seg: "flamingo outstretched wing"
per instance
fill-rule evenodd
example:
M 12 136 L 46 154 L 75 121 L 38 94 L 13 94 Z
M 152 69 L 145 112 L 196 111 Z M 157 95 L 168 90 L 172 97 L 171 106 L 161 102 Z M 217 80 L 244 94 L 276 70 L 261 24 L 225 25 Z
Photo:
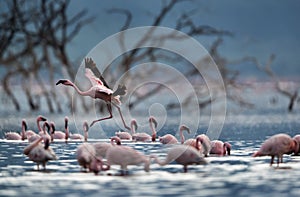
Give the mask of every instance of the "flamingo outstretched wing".
M 96 83 L 100 83 L 108 88 L 110 88 L 100 72 L 97 67 L 95 62 L 91 59 L 93 58 L 85 58 L 85 63 L 86 75 L 90 80 L 93 85 Z M 88 70 L 90 71 L 87 71 Z
M 108 94 L 112 94 L 113 92 L 109 87 L 98 69 L 97 68 L 95 62 L 91 59 L 93 58 L 86 58 L 85 61 L 85 76 L 90 80 L 91 84 L 95 87 L 97 87 L 100 92 L 104 92 Z

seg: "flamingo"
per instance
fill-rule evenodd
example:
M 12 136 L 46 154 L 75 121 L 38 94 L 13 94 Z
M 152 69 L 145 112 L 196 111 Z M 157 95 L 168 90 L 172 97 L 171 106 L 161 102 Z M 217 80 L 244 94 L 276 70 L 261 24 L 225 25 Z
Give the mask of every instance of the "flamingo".
M 198 146 L 194 147 L 189 145 L 181 144 L 180 145 L 176 145 L 172 146 L 170 150 L 167 153 L 167 155 L 164 161 L 159 160 L 157 156 L 155 155 L 151 155 L 150 158 L 154 158 L 157 163 L 162 166 L 166 165 L 174 161 L 179 164 L 183 165 L 184 172 L 187 172 L 187 167 L 188 165 L 197 164 L 207 164 L 206 160 L 204 158 L 203 154 L 199 152 L 198 148 Z M 196 141 L 199 142 L 200 138 L 197 138 Z
M 109 148 L 114 145 L 114 141 L 117 145 L 121 145 L 121 139 L 117 136 L 115 136 L 111 138 L 111 143 L 105 143 L 101 142 L 93 143 L 93 145 L 95 148 L 96 152 L 96 156 L 100 156 L 100 157 L 104 158 L 106 157 L 106 153 Z
M 219 140 L 214 140 L 212 141 L 211 142 L 211 147 L 210 154 L 214 154 L 222 156 L 226 155 L 226 152 L 229 156 L 230 154 L 231 148 L 231 144 L 227 142 L 223 142 Z
M 38 171 L 39 169 L 39 165 L 42 164 L 45 171 L 46 169 L 46 163 L 50 160 L 57 160 L 56 154 L 54 152 L 50 146 L 49 147 L 50 143 L 49 138 L 45 137 L 40 137 L 40 138 L 36 140 L 32 143 L 25 147 L 23 153 L 28 156 L 31 161 L 36 162 Z M 44 145 L 41 144 L 41 141 L 44 140 Z
M 28 127 L 27 126 L 26 120 L 24 119 L 22 119 L 22 140 L 23 140 L 27 139 L 34 135 L 36 135 L 36 134 L 35 132 L 31 130 L 27 130 Z
M 295 153 L 295 155 L 298 155 L 300 151 L 300 135 L 298 135 L 300 134 L 296 135 L 292 138 L 297 142 L 298 146 L 298 152 Z
M 88 143 L 83 143 L 77 147 L 76 153 L 77 157 L 76 156 L 79 165 L 85 169 L 90 169 L 91 162 L 95 159 L 96 159 L 95 157 L 96 153 L 95 148 L 92 144 Z
M 51 136 L 51 143 L 52 141 L 53 143 L 54 139 L 65 139 L 66 137 L 66 136 L 65 132 L 59 131 L 57 131 L 55 127 L 55 123 L 54 122 L 50 122 L 51 134 L 50 132 Z
M 174 136 L 170 134 L 166 134 L 166 135 L 159 137 L 159 139 L 160 143 L 165 144 L 177 144 L 178 142 L 177 138 Z M 185 130 L 189 133 L 190 133 L 190 129 L 185 125 L 181 125 L 179 129 L 180 136 L 181 140 L 182 145 L 183 144 L 185 140 L 183 133 L 184 129 Z
M 22 134 L 20 135 L 19 133 L 15 132 L 8 132 L 6 133 L 5 134 L 5 138 L 8 140 L 22 140 Z
M 119 132 L 115 132 L 115 135 L 121 139 L 124 140 L 132 140 L 132 136 L 129 132 L 121 131 L 117 131 Z
M 87 141 L 88 134 L 87 133 L 88 129 L 88 125 L 86 126 L 84 126 L 84 136 L 78 133 L 73 134 L 69 132 L 68 123 L 68 118 L 66 115 L 65 120 L 65 139 L 67 143 L 68 138 L 69 138 L 73 140 L 82 140 Z M 88 123 L 83 123 L 86 124 Z
M 156 119 L 152 116 L 149 117 L 149 122 L 150 128 L 152 132 L 152 136 L 144 132 L 140 133 L 136 133 L 135 130 L 138 128 L 136 120 L 134 118 L 131 122 L 131 129 L 133 134 L 132 135 L 132 139 L 136 141 L 141 141 L 145 142 L 146 141 L 150 141 L 155 142 L 156 136 L 156 132 L 155 128 L 157 127 L 157 123 Z
M 36 120 L 37 125 L 38 129 L 38 132 L 36 133 L 32 131 L 33 132 L 29 132 L 33 135 L 29 136 L 27 136 L 28 142 L 31 143 L 38 139 L 39 139 L 40 136 L 43 135 L 44 132 L 42 128 L 41 127 L 40 122 L 42 121 L 46 121 L 47 119 L 41 115 L 39 115 Z
M 283 154 L 289 154 L 292 152 L 297 153 L 299 149 L 297 141 L 292 138 L 288 135 L 283 133 L 279 133 L 279 134 L 274 135 L 267 139 L 261 146 L 259 150 L 252 155 L 253 157 L 262 156 L 271 156 L 270 166 L 272 166 L 274 159 L 275 155 L 277 158 L 277 167 L 279 166 L 279 162 L 283 162 Z
M 205 156 L 206 157 L 207 157 L 211 150 L 211 142 L 208 136 L 204 134 L 201 134 L 197 136 L 197 139 L 198 137 L 201 144 L 201 148 L 202 152 Z M 230 151 L 229 149 L 229 153 L 230 155 Z
M 109 170 L 111 165 L 120 165 L 122 171 L 122 175 L 127 174 L 128 171 L 127 166 L 130 165 L 138 165 L 144 163 L 144 170 L 149 173 L 150 167 L 150 158 L 147 156 L 128 146 L 117 145 L 113 145 L 106 151 L 107 167 L 105 170 Z
M 83 96 L 87 96 L 91 97 L 95 99 L 100 99 L 105 101 L 106 102 L 108 111 L 110 115 L 107 117 L 96 120 L 93 121 L 90 126 L 92 126 L 97 122 L 113 118 L 112 110 L 112 106 L 116 107 L 119 113 L 123 123 L 124 127 L 129 130 L 130 129 L 126 124 L 120 109 L 121 102 L 120 100 L 120 96 L 125 95 L 126 91 L 126 87 L 123 85 L 118 85 L 118 87 L 116 91 L 111 90 L 105 81 L 101 74 L 97 68 L 95 62 L 91 59 L 93 58 L 85 58 L 85 75 L 90 81 L 92 85 L 92 86 L 89 90 L 85 91 L 81 91 L 74 83 L 69 80 L 66 79 L 62 79 L 57 82 L 56 85 L 62 84 L 66 86 L 70 86 L 74 88 L 77 92 L 79 94 Z

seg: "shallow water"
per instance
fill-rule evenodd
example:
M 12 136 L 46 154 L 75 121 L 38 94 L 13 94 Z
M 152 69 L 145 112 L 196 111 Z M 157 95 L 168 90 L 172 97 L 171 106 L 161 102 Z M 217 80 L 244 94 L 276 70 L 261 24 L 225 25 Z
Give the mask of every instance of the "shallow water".
M 283 164 L 278 168 L 269 166 L 270 158 L 266 157 L 253 158 L 251 156 L 260 146 L 264 140 L 275 133 L 284 132 L 292 136 L 300 132 L 300 116 L 296 114 L 273 114 L 271 115 L 243 115 L 227 117 L 220 139 L 231 143 L 232 147 L 231 155 L 222 157 L 214 156 L 207 157 L 208 165 L 193 165 L 188 167 L 188 172 L 184 174 L 182 165 L 172 163 L 162 167 L 152 162 L 150 172 L 145 172 L 142 166 L 129 166 L 129 175 L 122 177 L 119 166 L 113 166 L 109 171 L 101 172 L 97 176 L 92 173 L 83 173 L 77 163 L 75 154 L 77 146 L 83 142 L 77 141 L 72 141 L 67 144 L 63 142 L 55 142 L 51 145 L 59 160 L 48 162 L 46 170 L 37 171 L 36 165 L 23 154 L 23 149 L 29 143 L 0 139 L 0 196 L 30 196 L 34 195 L 49 196 L 148 196 L 276 196 L 299 196 L 300 190 L 300 157 L 285 155 Z M 167 146 L 156 143 L 127 142 L 122 142 L 147 155 L 154 154 L 162 159 L 166 156 Z M 20 130 L 20 125 L 14 124 L 12 119 L 3 118 L 1 123 L 2 127 L 1 134 L 2 139 L 5 131 L 12 127 Z M 113 136 L 115 126 L 107 125 L 103 127 L 109 131 L 106 136 Z M 158 132 L 162 135 L 168 132 L 167 128 L 176 128 L 178 125 L 169 125 Z M 108 139 L 93 138 L 88 142 L 108 141 Z M 59 121 L 58 128 L 63 128 L 63 121 Z M 206 128 L 200 128 L 196 133 L 200 134 Z M 29 124 L 34 124 L 34 118 L 30 118 Z M 94 131 L 90 131 L 92 137 Z M 18 118 L 19 123 L 22 118 Z
M 295 157 L 287 155 L 284 158 L 284 163 L 278 168 L 269 166 L 270 157 L 252 158 L 251 155 L 258 147 L 263 142 L 259 140 L 237 141 L 229 141 L 232 145 L 233 149 L 231 155 L 222 157 L 214 156 L 207 157 L 209 163 L 205 166 L 201 165 L 195 165 L 189 166 L 187 173 L 183 173 L 183 169 L 181 165 L 174 163 L 161 167 L 159 165 L 152 163 L 150 172 L 143 172 L 143 166 L 129 166 L 129 175 L 125 176 L 121 176 L 119 166 L 113 166 L 111 170 L 103 172 L 96 176 L 92 173 L 83 173 L 77 163 L 75 154 L 76 148 L 82 142 L 71 142 L 67 144 L 63 142 L 56 142 L 51 145 L 53 149 L 59 158 L 57 161 L 49 161 L 46 170 L 37 171 L 36 165 L 27 159 L 22 152 L 27 143 L 23 142 L 9 142 L 3 139 L 0 143 L 0 166 L 1 170 L 0 183 L 0 192 L 1 196 L 30 196 L 34 195 L 49 196 L 67 195 L 76 196 L 100 196 L 142 196 L 179 196 L 183 195 L 196 196 L 280 196 L 284 195 L 289 196 L 297 196 L 300 191 L 300 157 Z M 165 157 L 166 147 L 158 143 L 134 143 L 128 142 L 123 143 L 134 148 L 148 155 L 155 154 L 161 158 Z M 92 142 L 100 140 L 89 140 Z

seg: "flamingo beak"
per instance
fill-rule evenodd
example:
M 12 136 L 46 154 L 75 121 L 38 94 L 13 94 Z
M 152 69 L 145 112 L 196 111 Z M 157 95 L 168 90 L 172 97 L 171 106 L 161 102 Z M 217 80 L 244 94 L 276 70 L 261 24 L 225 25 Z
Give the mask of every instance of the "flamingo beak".
M 55 84 L 57 85 L 62 84 L 66 84 L 67 82 L 67 80 L 60 80 Z

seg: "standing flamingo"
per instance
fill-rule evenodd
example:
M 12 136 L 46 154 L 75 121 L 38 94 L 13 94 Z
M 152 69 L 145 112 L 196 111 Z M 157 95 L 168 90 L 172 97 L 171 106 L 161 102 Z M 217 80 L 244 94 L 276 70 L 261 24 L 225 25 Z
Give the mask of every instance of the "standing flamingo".
M 272 136 L 265 141 L 257 152 L 252 155 L 253 157 L 262 156 L 271 156 L 270 167 L 274 162 L 274 158 L 276 155 L 277 159 L 277 167 L 278 167 L 280 162 L 283 162 L 283 154 L 289 154 L 293 152 L 296 153 L 298 152 L 298 144 L 296 140 L 292 139 L 289 135 L 281 133 Z
M 44 132 L 42 128 L 41 127 L 40 122 L 42 121 L 46 121 L 47 119 L 41 115 L 39 115 L 36 119 L 37 126 L 38 130 L 37 133 L 33 132 L 34 131 L 30 132 L 33 134 L 31 136 L 27 136 L 28 142 L 31 143 L 40 138 L 41 134 L 42 136 Z
M 66 115 L 65 120 L 65 137 L 66 143 L 69 137 L 72 140 L 83 140 L 87 141 L 88 133 L 87 134 L 88 129 L 88 125 L 86 126 L 84 126 L 84 136 L 78 133 L 72 134 L 70 131 L 69 133 L 68 122 L 68 118 Z M 88 123 L 83 123 L 86 124 Z
M 174 136 L 170 134 L 167 134 L 161 137 L 159 137 L 159 139 L 160 143 L 165 144 L 177 144 L 178 142 L 177 138 Z M 183 144 L 185 140 L 183 133 L 184 129 L 185 130 L 189 133 L 190 133 L 190 129 L 185 125 L 181 125 L 179 129 L 180 139 L 181 137 L 181 143 Z
M 66 135 L 65 132 L 59 131 L 57 131 L 55 127 L 55 123 L 54 122 L 50 122 L 51 134 L 50 132 L 51 138 L 51 142 L 53 142 L 55 138 L 56 139 L 61 139 L 59 140 L 63 139 L 66 139 Z
M 231 144 L 227 142 L 223 142 L 219 140 L 215 140 L 211 141 L 211 147 L 210 154 L 214 154 L 222 156 L 226 155 L 227 152 L 227 155 L 230 155 L 231 149 Z
M 95 148 L 96 152 L 96 156 L 99 156 L 103 158 L 106 158 L 106 153 L 109 148 L 114 145 L 114 141 L 117 145 L 121 145 L 121 139 L 117 136 L 115 136 L 111 138 L 111 143 L 105 143 L 101 142 L 93 143 L 93 145 Z
M 92 144 L 88 143 L 84 143 L 80 145 L 79 145 L 76 151 L 77 159 L 79 165 L 85 169 L 90 169 L 91 162 L 95 159 L 96 153 L 95 148 Z
M 135 130 L 138 128 L 136 120 L 134 118 L 131 122 L 131 129 L 133 134 L 132 135 L 132 139 L 136 141 L 141 141 L 145 142 L 146 141 L 150 141 L 155 142 L 156 136 L 156 132 L 155 128 L 157 127 L 157 123 L 156 119 L 152 116 L 149 117 L 149 122 L 150 128 L 152 132 L 152 136 L 144 132 L 140 133 L 136 133 Z
M 112 111 L 112 106 L 116 107 L 117 108 L 121 118 L 124 126 L 126 129 L 130 129 L 126 124 L 125 122 L 122 114 L 120 108 L 121 103 L 120 98 L 121 95 L 125 95 L 126 91 L 126 87 L 122 85 L 118 85 L 118 87 L 116 91 L 112 91 L 107 84 L 101 74 L 97 68 L 95 62 L 91 59 L 93 58 L 86 58 L 85 61 L 85 75 L 90 81 L 92 85 L 92 86 L 89 90 L 85 91 L 81 91 L 75 84 L 70 81 L 65 79 L 59 80 L 56 84 L 56 85 L 61 84 L 68 86 L 72 86 L 78 93 L 79 94 L 83 96 L 87 96 L 91 97 L 95 99 L 100 99 L 105 101 L 106 102 L 108 111 L 110 115 L 107 117 L 96 120 L 93 121 L 90 126 L 92 126 L 97 122 L 104 120 L 113 118 Z
M 159 160 L 157 156 L 155 155 L 151 155 L 150 158 L 154 158 L 157 163 L 162 166 L 166 165 L 174 161 L 179 164 L 183 165 L 184 169 L 184 172 L 187 172 L 187 167 L 188 165 L 197 164 L 207 164 L 206 160 L 205 160 L 203 155 L 194 147 L 189 145 L 175 145 L 171 147 L 171 148 L 167 153 L 167 155 L 164 161 Z M 198 138 L 197 141 L 199 140 Z
M 150 169 L 150 158 L 141 153 L 134 149 L 128 146 L 116 145 L 114 145 L 107 149 L 106 155 L 107 163 L 108 165 L 106 170 L 110 169 L 110 165 L 120 165 L 122 171 L 122 175 L 127 174 L 128 171 L 127 166 L 130 165 L 138 165 L 144 163 L 144 169 L 147 173 Z
M 35 132 L 31 130 L 27 130 L 28 127 L 27 126 L 26 120 L 24 118 L 22 121 L 22 140 L 28 139 L 32 136 L 37 134 Z
M 40 137 L 40 138 L 36 140 L 32 143 L 27 146 L 24 150 L 23 153 L 28 156 L 30 160 L 37 163 L 37 168 L 39 171 L 39 165 L 42 164 L 45 171 L 46 169 L 46 163 L 50 160 L 56 160 L 57 158 L 54 152 L 50 146 L 49 147 L 50 143 L 49 138 L 45 137 Z M 43 139 L 44 141 L 44 145 L 40 143 Z

